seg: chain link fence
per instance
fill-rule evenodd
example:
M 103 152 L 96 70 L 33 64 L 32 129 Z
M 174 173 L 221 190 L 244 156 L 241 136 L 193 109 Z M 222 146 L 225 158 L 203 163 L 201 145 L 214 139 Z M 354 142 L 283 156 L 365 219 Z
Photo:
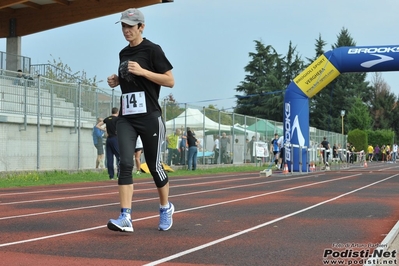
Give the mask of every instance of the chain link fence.
M 196 137 L 200 142 L 198 157 L 198 162 L 202 164 L 230 164 L 257 163 L 262 164 L 271 163 L 273 159 L 270 153 L 270 145 L 275 133 L 283 135 L 283 122 L 257 118 L 215 109 L 185 104 L 171 103 L 165 100 L 161 104 L 164 120 L 166 124 L 167 135 L 172 134 L 178 128 L 184 134 L 188 128 L 195 131 Z M 119 107 L 120 97 L 120 90 L 103 89 L 74 82 L 65 83 L 46 78 L 39 75 L 31 75 L 12 71 L 2 70 L 0 74 L 0 113 L 18 115 L 23 118 L 23 122 L 20 126 L 21 130 L 26 129 L 28 117 L 39 117 L 48 121 L 47 131 L 52 131 L 56 121 L 67 121 L 73 124 L 73 131 L 77 132 L 82 124 L 86 123 L 86 127 L 93 127 L 98 117 L 108 117 L 113 107 Z M 330 143 L 331 147 L 334 145 L 339 148 L 346 148 L 346 137 L 338 133 L 324 131 L 314 128 L 310 128 L 310 144 L 307 163 L 322 161 L 320 154 L 320 144 L 325 136 Z M 251 139 L 264 143 L 265 156 L 258 156 L 254 162 L 250 143 Z M 215 139 L 225 137 L 229 140 L 222 154 L 215 158 Z M 163 143 L 163 150 L 165 163 L 167 154 L 167 143 Z
M 167 130 L 167 134 L 173 134 L 178 128 L 184 134 L 189 129 L 194 130 L 196 137 L 200 142 L 199 148 L 198 159 L 199 163 L 206 164 L 227 164 L 225 163 L 239 164 L 248 163 L 271 164 L 274 160 L 273 156 L 270 151 L 270 144 L 276 132 L 279 136 L 283 136 L 283 124 L 282 122 L 258 118 L 209 108 L 192 105 L 171 103 L 163 102 L 163 108 L 164 116 Z M 300 162 L 308 165 L 312 162 L 320 164 L 323 162 L 320 144 L 325 136 L 332 147 L 334 146 L 342 152 L 346 145 L 346 136 L 337 133 L 321 130 L 311 127 L 310 130 L 310 143 L 309 147 L 301 147 L 308 150 L 307 162 Z M 228 139 L 228 145 L 226 153 L 221 154 L 215 158 L 215 139 L 223 136 L 224 133 Z M 258 142 L 264 142 L 266 148 L 265 157 L 259 156 L 254 160 L 251 140 Z M 165 142 L 163 151 L 167 151 L 167 145 Z M 330 160 L 338 162 L 340 160 L 333 160 L 331 151 Z

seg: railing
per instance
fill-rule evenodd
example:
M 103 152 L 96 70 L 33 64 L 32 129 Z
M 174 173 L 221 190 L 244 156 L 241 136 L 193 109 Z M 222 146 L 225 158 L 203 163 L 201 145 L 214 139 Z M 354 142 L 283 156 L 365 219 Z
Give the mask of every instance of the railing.
M 97 117 L 108 117 L 113 106 L 119 106 L 119 101 L 120 93 L 113 90 L 108 91 L 89 86 L 82 85 L 79 83 L 65 83 L 48 79 L 40 76 L 31 76 L 25 75 L 22 77 L 18 77 L 18 72 L 8 71 L 3 71 L 0 75 L 0 101 L 0 113 L 9 113 L 25 115 L 37 115 L 37 104 L 40 99 L 40 114 L 42 117 L 71 119 L 76 119 L 78 112 L 83 120 L 95 122 Z
M 31 69 L 30 70 L 31 63 L 31 59 L 28 57 L 2 52 L 0 50 L 0 72 L 3 70 L 17 71 L 19 69 L 26 73 L 30 73 Z
M 41 76 L 45 76 L 51 79 L 64 82 L 79 82 L 79 78 L 74 75 L 67 72 L 62 69 L 50 64 L 33 64 L 32 66 L 31 64 L 30 72 L 31 74 L 36 76 L 40 75 Z

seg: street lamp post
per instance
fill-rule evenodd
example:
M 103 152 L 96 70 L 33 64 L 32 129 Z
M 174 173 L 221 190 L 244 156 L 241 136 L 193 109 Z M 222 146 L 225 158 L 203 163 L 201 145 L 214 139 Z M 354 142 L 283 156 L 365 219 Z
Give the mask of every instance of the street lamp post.
M 345 110 L 341 110 L 341 114 L 342 128 L 342 136 L 343 140 L 342 141 L 342 145 L 341 149 L 343 149 L 339 152 L 342 152 L 341 155 L 345 154 L 344 153 L 345 148 L 343 147 L 346 147 L 345 139 L 344 134 L 344 121 L 343 119 L 345 115 Z M 345 155 L 348 156 L 348 154 Z M 346 160 L 345 160 L 346 162 L 348 161 Z
M 343 119 L 345 115 L 345 110 L 341 110 L 342 125 L 342 135 L 344 135 L 344 123 Z
M 342 134 L 343 142 L 342 149 L 344 149 L 345 145 L 344 129 L 344 121 L 343 119 L 345 115 L 345 110 L 341 110 L 342 127 Z

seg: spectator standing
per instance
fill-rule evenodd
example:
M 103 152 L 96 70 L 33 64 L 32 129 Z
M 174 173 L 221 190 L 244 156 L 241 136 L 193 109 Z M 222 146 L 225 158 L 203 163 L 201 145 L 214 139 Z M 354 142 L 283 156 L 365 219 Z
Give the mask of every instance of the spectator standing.
M 223 131 L 222 136 L 220 139 L 220 149 L 222 162 L 225 164 L 230 163 L 229 157 L 230 158 L 228 147 L 228 146 L 230 143 L 230 138 L 226 136 L 226 132 L 225 134 Z
M 119 178 L 119 169 L 120 157 L 118 141 L 117 134 L 117 129 L 116 124 L 118 120 L 118 115 L 119 109 L 115 107 L 112 110 L 112 114 L 108 117 L 101 121 L 96 125 L 97 128 L 103 130 L 103 126 L 105 123 L 107 135 L 106 146 L 106 155 L 107 167 L 109 179 L 113 180 L 115 178 L 114 161 L 114 157 L 116 158 L 117 170 L 117 175 Z
M 333 158 L 338 158 L 338 148 L 336 142 L 333 146 Z
M 255 144 L 256 140 L 255 136 L 252 136 L 251 141 L 248 142 L 247 153 L 251 154 L 250 155 L 251 161 L 249 162 L 254 163 L 255 163 L 254 146 L 254 142 Z
M 214 153 L 214 164 L 217 164 L 218 162 L 220 152 L 219 137 L 218 135 L 214 135 L 214 145 L 213 149 Z
M 104 148 L 102 139 L 104 134 L 104 130 L 102 129 L 100 129 L 95 126 L 94 125 L 92 134 L 93 138 L 93 143 L 97 151 L 96 163 L 95 164 L 96 168 L 103 168 L 104 166 Z M 97 124 L 103 121 L 102 117 L 97 119 Z
M 158 230 L 165 231 L 172 227 L 173 221 L 174 206 L 169 200 L 169 183 L 168 176 L 162 165 L 161 158 L 161 146 L 165 138 L 165 126 L 159 101 L 161 86 L 174 87 L 174 78 L 172 72 L 172 66 L 160 46 L 150 41 L 142 36 L 145 27 L 144 16 L 141 11 L 131 8 L 123 12 L 120 21 L 123 35 L 129 44 L 119 52 L 119 60 L 118 75 L 114 74 L 108 77 L 108 85 L 113 88 L 119 85 L 122 93 L 121 102 L 121 109 L 117 126 L 119 143 L 121 152 L 120 175 L 118 181 L 118 185 L 120 204 L 120 214 L 118 218 L 108 220 L 107 227 L 112 231 L 133 232 L 131 213 L 133 191 L 134 191 L 132 174 L 133 168 L 133 158 L 137 137 L 140 136 L 143 143 L 146 162 L 158 191 L 159 199 L 159 218 Z
M 379 145 L 377 144 L 375 148 L 374 149 L 374 153 L 373 158 L 375 158 L 377 162 L 379 161 L 380 149 Z
M 197 139 L 197 150 L 201 152 L 203 151 L 203 147 L 201 141 L 202 143 L 202 139 Z M 194 136 L 195 138 L 195 135 Z
M 386 149 L 385 145 L 382 145 L 381 148 L 381 154 L 382 156 L 381 161 L 384 162 L 385 162 L 386 158 Z
M 187 146 L 187 136 L 186 132 L 184 132 L 181 137 L 181 139 L 179 143 L 180 159 L 180 165 L 184 165 L 186 164 Z M 189 127 L 188 130 L 190 130 Z
M 322 140 L 321 144 L 324 149 L 322 152 L 323 158 L 323 162 L 327 167 L 328 165 L 330 149 L 330 145 L 326 138 L 327 137 L 323 137 L 323 142 Z
M 198 150 L 197 146 L 198 144 L 197 140 L 190 129 L 187 132 L 188 154 L 188 158 L 187 163 L 188 167 L 187 169 L 191 171 L 192 170 L 196 170 L 197 162 L 197 156 Z
M 136 173 L 137 175 L 141 174 L 141 155 L 143 151 L 143 146 L 140 135 L 139 137 L 138 135 L 136 142 L 135 152 L 134 157 L 135 157 Z
M 346 153 L 347 157 L 346 155 L 347 163 L 351 162 L 350 161 L 350 158 L 352 154 L 351 153 L 350 145 L 349 141 L 346 145 Z
M 354 145 L 352 144 L 350 145 L 351 153 L 351 163 L 353 164 L 356 159 L 357 159 L 356 155 L 355 151 L 356 153 L 356 149 Z
M 341 162 L 344 162 L 344 154 L 343 150 L 340 143 L 339 145 L 338 143 L 337 149 L 339 158 Z
M 369 144 L 367 150 L 368 154 L 368 158 L 369 162 L 372 162 L 373 158 L 374 149 L 372 145 L 373 144 Z
M 180 129 L 176 129 L 174 133 L 166 137 L 167 142 L 168 156 L 167 163 L 170 167 L 172 164 L 178 164 L 179 158 L 178 143 L 179 137 L 181 132 Z
M 355 156 L 355 152 L 356 150 L 355 146 L 351 145 L 353 144 L 349 142 L 346 145 L 346 155 L 347 153 L 346 162 L 348 163 L 352 163 L 352 165 L 355 159 L 356 159 Z
M 387 162 L 391 162 L 391 149 L 389 144 L 387 144 L 385 148 L 386 160 Z
M 392 147 L 392 159 L 393 163 L 396 163 L 398 151 L 398 147 L 397 143 L 394 143 Z

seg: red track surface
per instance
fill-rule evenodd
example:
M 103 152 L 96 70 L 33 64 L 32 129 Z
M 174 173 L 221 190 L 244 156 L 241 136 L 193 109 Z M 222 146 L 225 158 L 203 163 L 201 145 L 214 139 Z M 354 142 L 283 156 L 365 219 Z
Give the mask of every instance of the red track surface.
M 346 171 L 285 175 L 276 172 L 270 177 L 259 177 L 259 173 L 239 173 L 228 175 L 171 178 L 171 201 L 175 204 L 174 225 L 168 232 L 157 231 L 158 218 L 158 200 L 155 187 L 151 179 L 136 180 L 133 202 L 134 233 L 122 233 L 110 231 L 106 227 L 107 220 L 120 215 L 116 181 L 68 185 L 9 189 L 1 189 L 0 194 L 0 259 L 2 265 L 165 265 L 323 265 L 323 254 L 325 249 L 346 250 L 332 245 L 354 243 L 353 251 L 360 250 L 359 246 L 380 243 L 399 219 L 399 202 L 396 195 L 399 190 L 398 166 L 394 164 L 371 163 L 368 168 L 353 167 Z

